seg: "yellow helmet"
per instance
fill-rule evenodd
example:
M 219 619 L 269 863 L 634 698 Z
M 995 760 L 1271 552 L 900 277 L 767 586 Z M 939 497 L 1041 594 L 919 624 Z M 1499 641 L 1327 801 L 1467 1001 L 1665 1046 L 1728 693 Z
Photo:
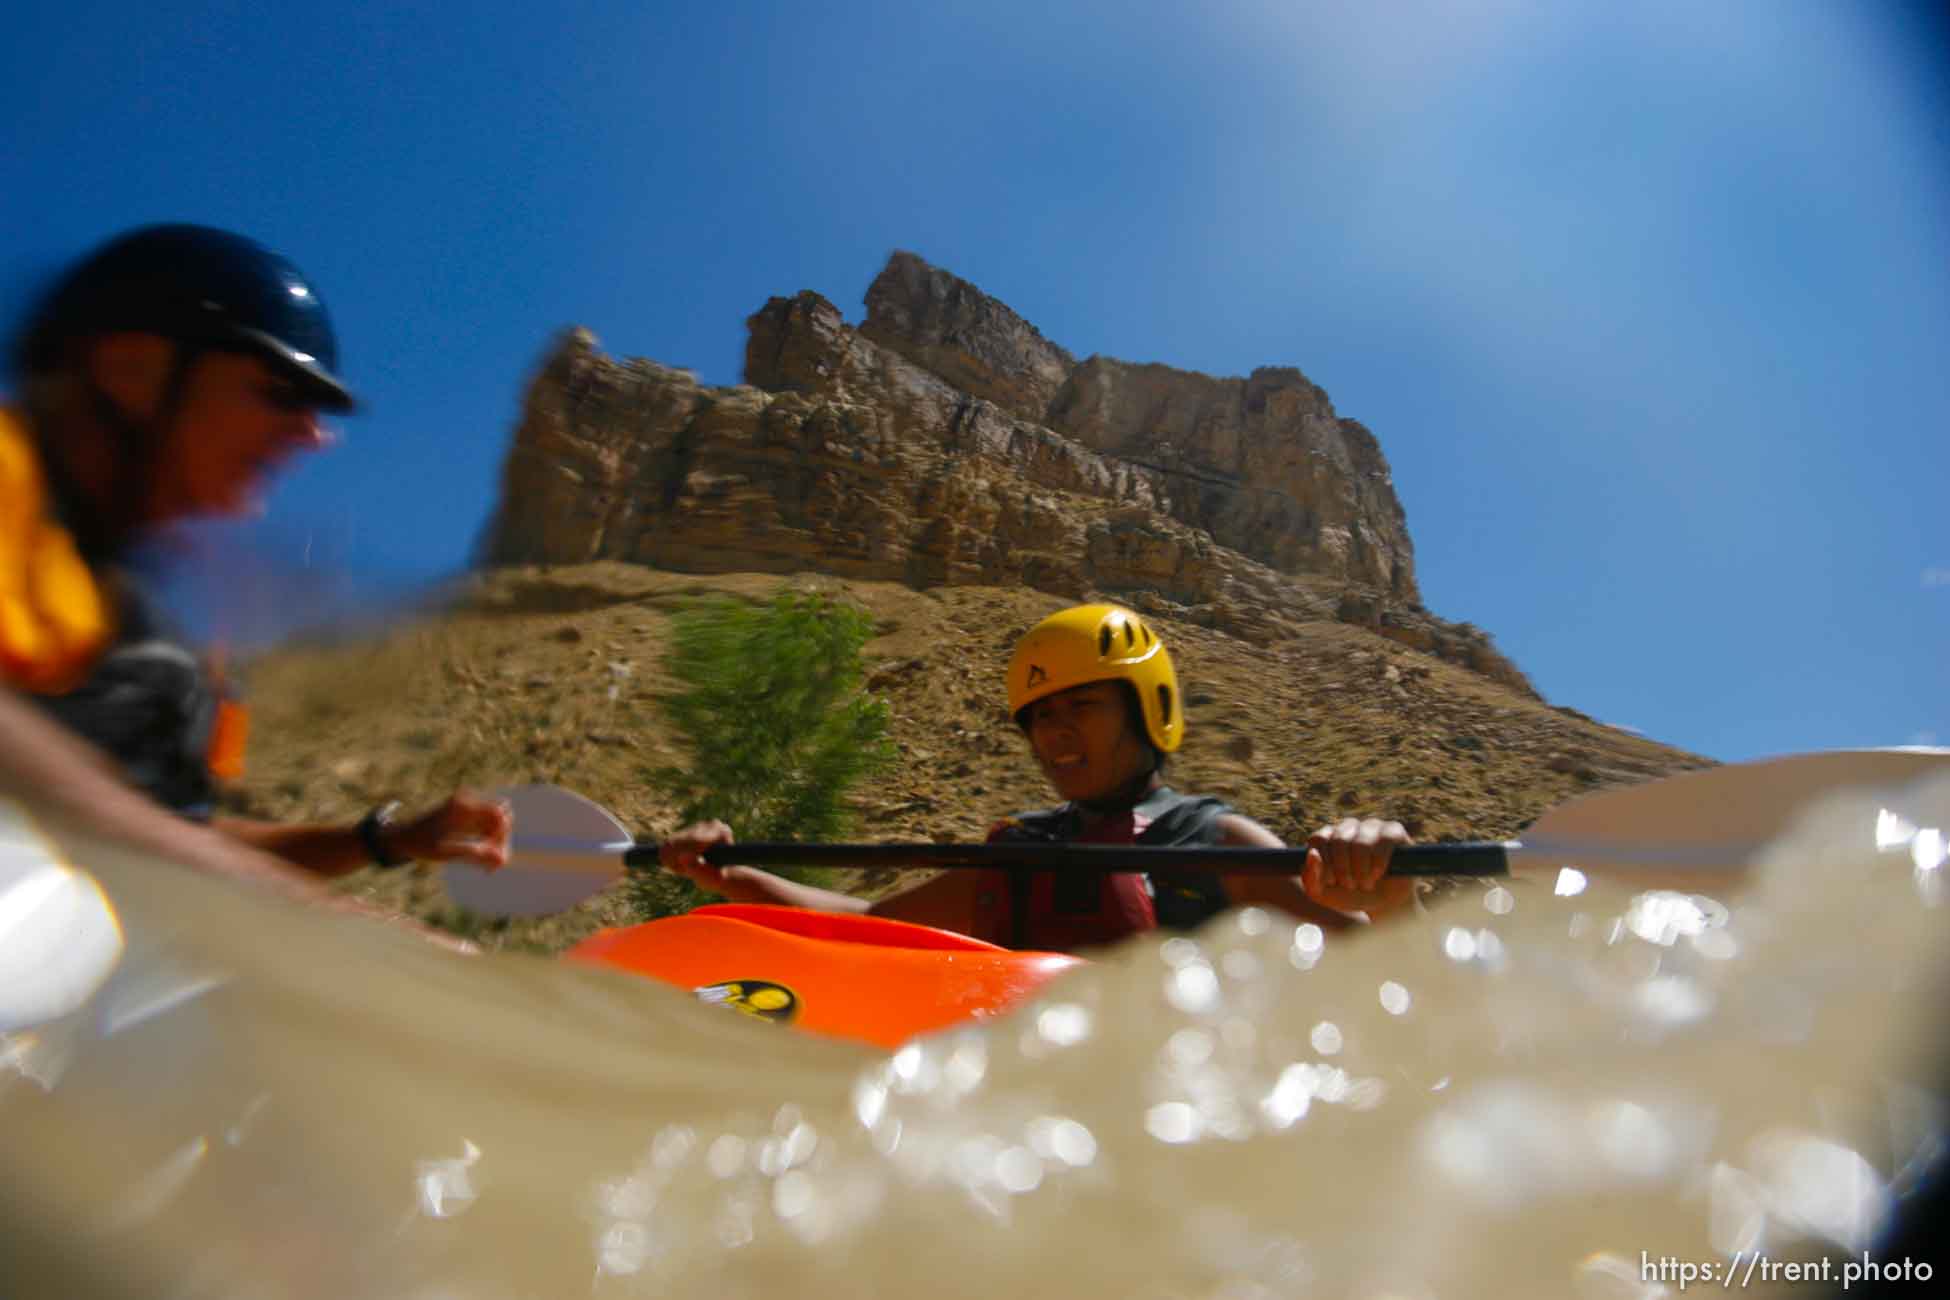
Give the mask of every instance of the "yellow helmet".
M 1076 606 L 1053 614 L 1035 626 L 1018 642 L 1008 672 L 1008 707 L 1020 724 L 1023 710 L 1038 699 L 1084 684 L 1106 680 L 1125 681 L 1135 690 L 1150 742 L 1161 752 L 1176 752 L 1184 736 L 1183 712 L 1174 667 L 1164 644 L 1134 612 L 1120 606 L 1099 603 Z

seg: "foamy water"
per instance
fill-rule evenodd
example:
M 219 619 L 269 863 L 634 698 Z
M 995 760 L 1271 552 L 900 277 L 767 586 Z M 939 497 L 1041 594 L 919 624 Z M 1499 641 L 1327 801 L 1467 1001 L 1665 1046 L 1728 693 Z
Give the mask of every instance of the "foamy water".
M 26 954 L 35 917 L 64 915 L 65 941 L 0 972 L 0 1294 L 25 1296 L 506 1298 L 604 1296 L 1596 1297 L 1661 1295 L 1641 1259 L 1856 1257 L 1946 1133 L 1934 1024 L 1944 988 L 1941 830 L 1950 826 L 1950 779 L 1891 796 L 1829 801 L 1769 852 L 1739 895 L 1637 894 L 1607 879 L 1485 887 L 1374 931 L 1332 936 L 1256 910 L 1224 916 L 1196 936 L 1131 943 L 1011 1016 L 884 1053 L 790 1033 L 622 974 L 520 957 L 454 958 L 372 924 L 295 912 L 72 838 L 64 855 L 87 876 L 34 878 L 35 909 L 0 910 L 0 953 Z M 119 921 L 123 950 L 83 940 L 90 907 Z M 34 843 L 14 822 L 14 882 Z

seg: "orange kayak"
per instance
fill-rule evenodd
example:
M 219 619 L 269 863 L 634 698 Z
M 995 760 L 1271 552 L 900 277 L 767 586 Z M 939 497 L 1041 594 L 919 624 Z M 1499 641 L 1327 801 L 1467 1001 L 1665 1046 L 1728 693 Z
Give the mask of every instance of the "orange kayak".
M 822 913 L 775 905 L 722 904 L 700 907 L 687 914 L 595 934 L 564 954 L 569 960 L 619 968 L 686 988 L 702 1000 L 813 1033 L 855 1039 L 892 1048 L 912 1037 L 970 1019 L 998 1015 L 1033 995 L 1053 977 L 1083 962 L 1062 954 L 1014 951 L 952 932 L 883 918 Z

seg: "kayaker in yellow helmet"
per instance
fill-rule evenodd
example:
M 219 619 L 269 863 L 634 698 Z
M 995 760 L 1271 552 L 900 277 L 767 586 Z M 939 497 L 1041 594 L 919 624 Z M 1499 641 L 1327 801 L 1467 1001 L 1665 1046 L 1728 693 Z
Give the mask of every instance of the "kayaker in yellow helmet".
M 1273 832 L 1214 798 L 1179 794 L 1162 781 L 1166 756 L 1180 748 L 1186 729 L 1183 698 L 1168 650 L 1142 618 L 1121 606 L 1087 603 L 1049 616 L 1020 639 L 1007 672 L 1008 706 L 1062 805 L 1009 817 L 990 830 L 992 840 L 1188 846 L 1283 847 Z M 730 828 L 716 820 L 688 827 L 663 841 L 660 860 L 666 868 L 735 901 L 781 903 L 825 911 L 864 913 L 946 928 L 1015 948 L 1061 951 L 1107 943 L 1156 927 L 1189 928 L 1229 905 L 1270 904 L 1301 918 L 1336 925 L 1385 912 L 1412 897 L 1413 883 L 1385 876 L 1392 850 L 1411 841 L 1398 821 L 1348 818 L 1311 834 L 1306 869 L 1299 877 L 1194 874 L 1148 881 L 1139 874 L 952 871 L 874 902 L 800 884 L 752 867 L 712 867 L 700 855 L 712 845 L 734 842 Z
M 355 825 L 283 825 L 217 815 L 218 783 L 241 768 L 244 728 L 241 707 L 175 630 L 123 561 L 134 543 L 176 520 L 246 511 L 278 462 L 329 445 L 320 415 L 354 409 L 354 399 L 337 374 L 337 339 L 316 288 L 291 262 L 241 235 L 191 224 L 137 229 L 107 242 L 62 275 L 24 323 L 12 357 L 18 404 L 0 404 L 0 790 L 190 865 L 320 899 L 314 880 L 374 862 L 456 858 L 492 867 L 505 859 L 511 818 L 502 805 L 462 791 L 416 818 L 393 821 L 397 805 L 384 805 Z

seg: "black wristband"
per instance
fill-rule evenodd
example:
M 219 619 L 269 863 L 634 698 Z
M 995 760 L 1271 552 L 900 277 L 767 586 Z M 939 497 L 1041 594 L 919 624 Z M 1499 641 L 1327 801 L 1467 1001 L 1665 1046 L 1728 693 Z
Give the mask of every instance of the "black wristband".
M 391 826 L 394 817 L 402 805 L 398 801 L 392 801 L 371 809 L 357 824 L 356 832 L 371 861 L 380 869 L 394 869 L 407 865 L 412 859 L 393 856 L 386 851 L 382 838 L 383 832 Z

